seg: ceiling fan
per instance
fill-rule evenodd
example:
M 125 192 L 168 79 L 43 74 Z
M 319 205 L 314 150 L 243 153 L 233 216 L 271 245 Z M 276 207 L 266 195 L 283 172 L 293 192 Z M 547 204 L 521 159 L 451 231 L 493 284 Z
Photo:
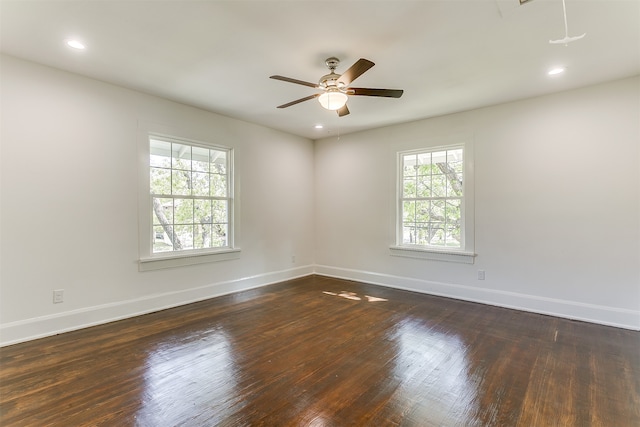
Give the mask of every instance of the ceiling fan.
M 286 108 L 299 103 L 316 98 L 325 109 L 337 111 L 338 116 L 342 117 L 350 113 L 346 103 L 349 95 L 360 96 L 371 96 L 380 97 L 399 98 L 403 95 L 403 90 L 393 89 L 383 89 L 357 88 L 349 86 L 353 81 L 374 66 L 374 63 L 366 59 L 361 58 L 346 71 L 341 75 L 334 72 L 340 62 L 338 58 L 330 57 L 324 62 L 331 72 L 321 78 L 317 84 L 277 75 L 270 76 L 270 78 L 311 87 L 315 89 L 319 89 L 323 91 L 279 106 L 276 108 Z

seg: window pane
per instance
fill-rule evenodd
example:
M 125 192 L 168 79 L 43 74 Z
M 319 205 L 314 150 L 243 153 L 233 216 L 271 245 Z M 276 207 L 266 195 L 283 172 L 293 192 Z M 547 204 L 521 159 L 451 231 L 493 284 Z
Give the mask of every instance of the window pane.
M 450 199 L 446 201 L 446 214 L 447 222 L 450 224 L 460 221 L 461 213 L 461 203 L 460 199 Z
M 174 224 L 193 224 L 193 215 L 194 201 L 190 199 L 180 199 L 176 198 L 174 202 Z
M 432 184 L 430 174 L 425 176 L 419 176 L 418 179 L 417 192 L 416 196 L 421 198 L 424 197 L 432 197 L 431 188 Z
M 418 161 L 418 165 L 417 170 L 418 175 L 429 175 L 431 172 L 431 164 L 432 162 L 431 157 L 431 153 L 422 153 L 417 156 Z
M 177 169 L 191 171 L 191 147 L 192 146 L 174 143 L 172 145 L 172 168 Z
M 227 246 L 227 224 L 214 224 L 212 227 L 212 232 L 211 247 L 222 247 Z
M 447 162 L 449 163 L 460 162 L 460 164 L 463 160 L 463 150 L 461 149 L 457 149 L 453 150 L 448 150 L 447 153 Z
M 194 200 L 194 222 L 197 224 L 210 224 L 212 221 L 212 217 L 211 200 Z
M 209 172 L 209 149 L 198 147 L 192 147 L 192 170 L 200 172 Z
M 226 175 L 212 174 L 211 177 L 211 182 L 210 187 L 211 195 L 215 197 L 227 197 L 227 182 Z
M 171 241 L 165 232 L 162 226 L 153 226 L 153 234 L 152 238 L 153 244 L 153 253 L 160 252 L 172 251 L 173 247 Z
M 191 179 L 191 172 L 186 171 L 182 170 L 172 170 L 172 192 L 169 194 L 178 195 L 191 195 L 191 188 L 192 184 Z
M 153 205 L 153 224 L 156 225 L 169 224 L 173 224 L 173 199 L 169 198 L 156 198 L 154 197 L 152 201 Z
M 167 169 L 153 168 L 153 166 L 150 170 L 150 194 L 171 194 L 171 170 Z
M 194 249 L 202 249 L 211 247 L 211 224 L 196 224 L 195 226 L 194 245 Z
M 431 171 L 432 175 L 442 175 L 446 169 L 446 163 L 444 162 L 439 162 L 431 165 Z
M 458 176 L 460 178 L 462 177 L 463 169 L 463 163 L 458 161 L 454 161 L 452 162 L 448 162 L 448 166 L 450 170 L 454 171 Z
M 449 174 L 446 177 L 446 191 L 447 197 L 457 197 L 462 196 L 462 185 L 461 178 L 455 171 L 451 170 Z
M 224 223 L 228 222 L 228 208 L 227 210 L 228 202 L 225 200 L 214 200 L 212 203 L 212 215 L 213 217 L 212 222 L 217 223 Z
M 163 141 L 156 140 L 150 139 L 150 166 L 154 167 L 171 168 L 171 143 Z
M 440 222 L 432 222 L 430 229 L 430 244 L 432 245 L 443 246 L 445 242 L 445 228 L 444 223 Z
M 212 173 L 227 174 L 227 153 L 223 151 L 214 150 L 210 150 L 210 161 L 211 165 L 210 165 Z
M 403 243 L 408 244 L 416 244 L 415 237 L 415 227 L 411 224 L 405 224 L 403 227 Z
M 431 208 L 430 212 L 432 217 L 432 220 L 440 221 L 444 221 L 445 219 L 445 203 L 447 203 L 443 200 L 435 200 L 431 201 Z
M 446 175 L 432 175 L 432 197 L 446 197 L 447 182 Z
M 403 188 L 403 197 L 406 198 L 415 198 L 416 196 L 416 187 L 415 178 L 411 178 L 409 179 L 404 179 Z
M 417 165 L 417 155 L 404 155 L 402 159 L 403 169 L 403 177 L 411 177 L 416 175 Z
M 447 226 L 446 235 L 446 247 L 460 247 L 461 245 L 460 241 L 461 231 L 459 226 Z
M 442 163 L 446 163 L 447 161 L 447 151 L 439 151 L 437 152 L 433 152 L 432 155 L 432 163 L 435 164 Z
M 187 225 L 176 225 L 174 228 L 176 234 L 180 242 L 182 250 L 193 249 L 193 224 Z
M 416 201 L 416 209 L 415 222 L 426 223 L 430 221 L 431 215 L 430 207 L 431 203 L 430 201 Z
M 195 196 L 209 196 L 210 181 L 210 176 L 208 173 L 196 172 L 192 172 L 192 194 Z
M 404 201 L 403 204 L 403 222 L 407 223 L 408 222 L 415 222 L 415 201 Z
M 429 243 L 429 226 L 427 225 L 422 225 L 424 226 L 420 226 L 416 227 L 416 244 L 421 245 L 428 245 Z

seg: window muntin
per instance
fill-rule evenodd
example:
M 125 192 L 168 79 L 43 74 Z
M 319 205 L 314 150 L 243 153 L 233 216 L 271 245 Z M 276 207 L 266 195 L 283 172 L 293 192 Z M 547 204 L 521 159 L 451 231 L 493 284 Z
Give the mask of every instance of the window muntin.
M 461 145 L 448 147 L 400 153 L 400 203 L 399 208 L 400 218 L 398 244 L 405 246 L 448 249 L 464 249 L 464 149 Z
M 152 221 L 151 240 L 152 254 L 178 252 L 194 250 L 207 250 L 231 247 L 232 190 L 231 181 L 231 150 L 223 147 L 207 147 L 176 139 L 156 136 L 149 136 L 149 195 Z

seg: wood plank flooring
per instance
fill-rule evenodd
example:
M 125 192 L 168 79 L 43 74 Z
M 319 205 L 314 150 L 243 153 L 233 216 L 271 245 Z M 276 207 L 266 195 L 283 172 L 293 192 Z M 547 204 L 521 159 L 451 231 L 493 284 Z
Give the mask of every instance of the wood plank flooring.
M 164 311 L 0 349 L 0 426 L 454 426 L 640 426 L 640 333 L 318 276 L 312 276 Z

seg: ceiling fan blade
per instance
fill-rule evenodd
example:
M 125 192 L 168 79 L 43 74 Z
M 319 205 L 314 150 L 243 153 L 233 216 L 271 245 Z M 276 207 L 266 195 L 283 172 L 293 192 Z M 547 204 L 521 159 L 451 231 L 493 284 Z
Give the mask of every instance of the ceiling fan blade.
M 346 104 L 343 107 L 337 110 L 338 116 L 341 117 L 348 115 L 350 112 Z
M 302 85 L 307 86 L 314 88 L 318 88 L 318 85 L 315 83 L 308 82 L 295 79 L 282 76 L 278 75 L 274 75 L 269 78 L 274 79 L 283 81 Z
M 318 97 L 321 94 L 316 94 L 312 95 L 302 98 L 296 100 L 279 106 L 276 108 L 286 108 L 293 105 Z
M 403 95 L 403 90 L 391 89 L 381 89 L 359 88 L 349 88 L 347 92 L 348 95 L 371 96 L 382 97 L 399 98 Z
M 376 64 L 366 59 L 361 58 L 346 71 L 344 72 L 338 80 L 339 83 L 343 83 L 346 87 L 353 81 Z

